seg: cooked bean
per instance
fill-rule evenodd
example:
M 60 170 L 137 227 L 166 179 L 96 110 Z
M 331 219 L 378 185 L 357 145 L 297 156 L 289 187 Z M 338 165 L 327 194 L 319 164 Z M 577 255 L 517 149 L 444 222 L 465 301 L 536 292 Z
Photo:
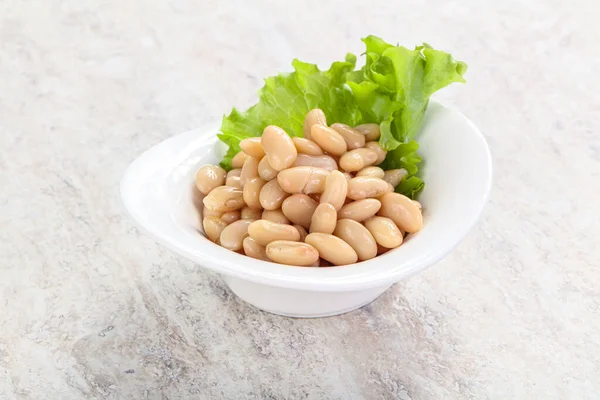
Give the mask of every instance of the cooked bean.
M 297 151 L 291 138 L 284 130 L 271 124 L 264 129 L 261 141 L 262 146 L 268 158 L 269 163 L 273 169 L 280 171 L 291 166 L 294 162 L 297 156 Z
M 249 236 L 243 239 L 243 248 L 244 252 L 247 256 L 265 261 L 271 261 L 267 256 L 265 247 L 258 244 L 254 239 Z
M 244 238 L 248 236 L 248 228 L 253 221 L 249 220 L 243 220 L 239 220 L 234 222 L 223 229 L 220 236 L 220 242 L 221 246 L 233 251 L 238 251 L 242 249 L 242 243 Z
M 228 186 L 240 189 L 242 189 L 242 184 L 240 176 L 231 176 L 226 179 L 226 181 L 225 185 Z
M 250 209 L 252 208 L 246 206 L 246 207 L 242 208 L 241 213 L 241 219 L 249 219 L 256 220 L 261 219 L 262 214 L 262 210 L 260 209 Z
M 403 235 L 394 222 L 390 218 L 375 216 L 365 221 L 365 226 L 373 236 L 378 244 L 387 248 L 395 248 L 401 245 L 403 240 Z
M 246 160 L 249 156 L 245 153 L 243 151 L 239 151 L 232 159 L 232 168 L 236 169 L 241 168 Z
M 388 193 L 389 189 L 388 183 L 381 179 L 367 176 L 359 176 L 348 181 L 348 197 L 354 200 L 358 200 L 368 198 L 376 198 L 386 193 Z
M 315 210 L 311 218 L 310 233 L 316 233 L 314 232 L 331 234 L 335 230 L 337 219 L 337 214 L 336 210 L 332 204 L 326 203 L 320 203 Z
M 347 149 L 347 145 L 345 140 L 338 132 L 333 129 L 323 125 L 316 124 L 311 127 L 311 137 L 323 150 L 332 155 L 339 156 L 345 153 Z
M 401 230 L 410 233 L 419 231 L 422 227 L 423 223 L 421 212 L 411 199 L 403 195 L 396 193 L 387 193 L 380 197 L 380 199 L 382 206 L 378 213 L 378 215 L 390 218 Z
M 324 189 L 326 179 L 329 173 L 328 171 L 321 168 L 303 166 L 289 168 L 280 172 L 277 177 L 280 187 L 285 191 L 292 194 L 299 193 L 309 194 L 314 193 L 322 193 Z
M 420 211 L 422 212 L 422 207 L 421 203 L 415 200 L 413 200 L 413 202 L 417 207 L 419 210 Z
M 314 194 L 309 194 L 309 198 L 310 197 L 318 203 L 320 202 L 321 196 L 323 194 L 319 193 L 312 193 Z
M 377 242 L 369 230 L 364 226 L 362 224 L 351 219 L 340 219 L 337 223 L 335 230 L 333 234 L 346 242 L 356 251 L 359 260 L 363 261 L 373 258 L 377 255 Z
M 259 177 L 255 177 L 248 180 L 244 186 L 243 191 L 243 199 L 247 206 L 253 209 L 260 209 L 261 205 L 259 195 L 263 187 L 267 183 Z
M 369 176 L 384 179 L 385 174 L 384 170 L 379 167 L 374 166 L 370 166 L 364 168 L 357 172 L 356 176 Z
M 369 141 L 371 142 L 366 143 L 365 148 L 367 148 L 373 150 L 377 153 L 377 159 L 374 163 L 374 165 L 377 165 L 383 162 L 388 152 L 381 148 L 381 147 L 378 142 L 374 141 Z
M 359 148 L 350 151 L 344 154 L 340 159 L 340 167 L 344 170 L 348 172 L 353 172 L 358 171 L 364 168 L 373 164 L 377 159 L 377 153 L 370 149 L 363 148 Z
M 242 188 L 250 179 L 254 178 L 259 177 L 258 170 L 258 165 L 261 159 L 254 157 L 248 157 L 244 163 L 242 169 L 240 177 L 242 185 Z
M 330 171 L 337 170 L 338 166 L 335 160 L 331 157 L 327 155 L 319 155 L 313 156 L 305 154 L 299 154 L 296 160 L 293 165 L 293 167 L 304 166 L 310 166 L 324 169 Z
M 305 229 L 309 229 L 312 215 L 317 207 L 318 203 L 305 194 L 294 194 L 284 200 L 281 206 L 284 215 L 294 224 L 302 225 Z
M 226 172 L 223 168 L 213 165 L 205 165 L 199 169 L 196 175 L 196 186 L 200 192 L 206 195 L 212 190 L 217 187 L 225 184 Z
M 203 206 L 203 208 L 202 217 L 205 218 L 210 216 L 214 216 L 218 218 L 222 218 L 221 217 L 224 213 L 224 212 L 212 210 L 208 208 L 205 206 Z
M 241 168 L 237 168 L 235 169 L 231 169 L 227 174 L 226 178 L 235 177 L 240 177 L 241 175 Z
M 305 138 L 294 137 L 292 139 L 296 148 L 298 153 L 310 155 L 322 155 L 323 153 L 322 149 L 313 141 Z
M 338 218 L 342 219 L 343 218 L 352 219 L 359 222 L 363 221 L 373 216 L 380 210 L 381 206 L 381 202 L 376 199 L 364 199 L 362 200 L 354 201 L 345 205 L 339 210 L 338 214 Z
M 353 178 L 354 177 L 351 173 L 347 172 L 345 172 L 343 173 L 345 178 L 347 181 Z
M 347 125 L 339 123 L 335 123 L 330 126 L 343 137 L 346 142 L 348 151 L 353 149 L 362 148 L 365 144 L 365 135 Z
M 227 222 L 218 217 L 214 216 L 210 216 L 203 219 L 203 226 L 204 232 L 208 239 L 216 243 L 219 239 L 222 232 L 228 225 Z
M 304 121 L 303 132 L 305 139 L 311 140 L 311 129 L 313 125 L 318 124 L 325 126 L 327 125 L 326 117 L 324 113 L 321 109 L 314 109 L 309 111 L 306 116 Z
M 234 211 L 225 212 L 220 218 L 228 224 L 230 224 L 240 219 L 241 215 L 240 211 L 236 210 Z
M 261 137 L 252 137 L 241 140 L 239 144 L 243 152 L 253 157 L 259 158 L 259 159 L 265 156 L 265 152 L 261 144 Z
M 203 200 L 203 204 L 208 208 L 214 211 L 226 212 L 241 209 L 245 204 L 243 198 L 242 190 L 236 188 L 225 186 L 221 186 L 212 190 Z
M 290 222 L 285 216 L 281 210 L 282 209 L 279 209 L 275 210 L 264 210 L 262 213 L 262 219 L 282 224 L 289 224 Z
M 408 173 L 406 169 L 394 169 L 390 170 L 386 170 L 382 179 L 391 184 L 394 188 L 399 185 L 404 178 L 408 175 Z
M 308 233 L 305 228 L 300 225 L 296 224 L 292 226 L 297 229 L 300 235 L 300 241 L 303 242 Z
M 325 187 L 320 199 L 321 203 L 329 203 L 334 207 L 336 211 L 339 211 L 342 207 L 346 198 L 347 190 L 347 181 L 344 175 L 339 171 L 332 171 L 326 179 Z
M 265 246 L 269 243 L 276 240 L 299 241 L 300 235 L 297 229 L 290 225 L 287 225 L 267 220 L 261 219 L 262 220 L 255 221 L 249 226 L 248 231 L 249 236 L 253 238 L 260 245 Z
M 266 254 L 271 260 L 282 264 L 300 266 L 312 266 L 319 258 L 319 252 L 312 246 L 310 244 L 298 242 L 281 240 L 277 240 L 268 244 L 266 248 Z
M 318 251 L 320 257 L 330 262 L 335 265 L 345 265 L 355 263 L 358 258 L 357 254 L 353 248 L 347 243 L 341 239 L 330 234 L 318 233 L 311 233 L 305 238 L 305 242 L 315 247 Z
M 289 195 L 280 186 L 277 179 L 273 179 L 265 184 L 261 190 L 259 196 L 259 200 L 262 207 L 266 210 L 274 210 L 280 208 L 283 202 Z
M 258 173 L 261 179 L 265 181 L 269 181 L 277 177 L 278 171 L 276 170 L 269 164 L 268 157 L 265 155 L 261 160 L 258 165 Z
M 374 141 L 378 140 L 380 136 L 380 128 L 378 124 L 370 123 L 356 126 L 354 129 L 358 131 L 364 135 L 367 142 Z

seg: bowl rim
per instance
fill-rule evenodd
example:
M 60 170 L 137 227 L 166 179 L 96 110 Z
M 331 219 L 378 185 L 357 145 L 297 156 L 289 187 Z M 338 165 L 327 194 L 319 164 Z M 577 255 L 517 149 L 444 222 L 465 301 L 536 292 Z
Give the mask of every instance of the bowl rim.
M 136 184 L 140 177 L 140 168 L 144 167 L 163 148 L 190 148 L 192 141 L 201 135 L 206 143 L 208 134 L 214 135 L 218 129 L 218 123 L 211 123 L 199 128 L 176 135 L 157 144 L 144 152 L 129 165 L 120 184 L 121 200 L 126 210 L 140 230 L 151 236 L 154 240 L 178 254 L 208 269 L 240 279 L 271 286 L 311 291 L 352 291 L 388 285 L 428 268 L 442 259 L 458 245 L 475 225 L 481 216 L 490 194 L 492 183 L 492 160 L 490 150 L 482 133 L 469 119 L 455 109 L 444 106 L 432 100 L 430 106 L 440 107 L 461 117 L 472 130 L 485 154 L 486 179 L 484 192 L 476 210 L 470 214 L 470 219 L 455 230 L 455 239 L 446 243 L 433 251 L 425 252 L 419 256 L 398 262 L 395 252 L 390 252 L 369 260 L 350 265 L 336 267 L 318 268 L 296 267 L 261 261 L 227 250 L 209 241 L 183 244 L 149 227 L 129 196 L 130 188 Z M 143 175 L 148 178 L 156 174 L 161 168 L 153 165 L 153 171 L 143 171 Z M 387 268 L 380 267 L 387 264 Z M 377 264 L 379 268 L 373 268 Z

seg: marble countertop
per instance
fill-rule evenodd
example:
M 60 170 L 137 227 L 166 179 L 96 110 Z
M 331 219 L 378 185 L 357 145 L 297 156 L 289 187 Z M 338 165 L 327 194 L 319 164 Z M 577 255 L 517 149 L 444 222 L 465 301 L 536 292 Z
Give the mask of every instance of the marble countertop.
M 0 3 L 0 399 L 474 399 L 596 399 L 600 390 L 600 289 L 599 250 L 600 96 L 597 7 L 593 0 L 580 0 L 575 7 L 557 0 L 489 2 L 348 0 L 344 2 L 227 2 L 181 0 L 166 2 L 37 1 Z M 169 252 L 136 230 L 120 204 L 117 186 L 127 164 L 143 150 L 172 135 L 219 118 L 233 106 L 250 106 L 263 77 L 287 68 L 293 57 L 324 64 L 362 49 L 359 38 L 371 33 L 408 45 L 426 41 L 469 62 L 468 85 L 455 85 L 436 97 L 468 115 L 486 134 L 494 157 L 495 181 L 491 200 L 479 225 L 449 257 L 423 273 L 396 285 L 370 306 L 339 317 L 299 321 L 262 313 L 237 300 L 218 277 Z

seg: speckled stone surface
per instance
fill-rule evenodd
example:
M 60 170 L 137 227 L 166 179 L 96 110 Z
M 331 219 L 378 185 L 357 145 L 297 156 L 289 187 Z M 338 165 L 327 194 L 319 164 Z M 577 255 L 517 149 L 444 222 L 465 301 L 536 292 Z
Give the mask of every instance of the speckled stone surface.
M 573 5 L 560 1 L 386 1 L 304 2 L 130 1 L 7 1 L 0 2 L 0 399 L 534 399 L 597 399 L 600 391 L 600 273 L 599 269 L 600 125 L 600 67 L 598 9 L 593 0 L 582 0 Z M 239 302 L 218 277 L 160 247 L 135 229 L 119 203 L 118 184 L 126 165 L 143 150 L 172 135 L 216 119 L 235 105 L 242 107 L 252 104 L 263 77 L 286 68 L 293 57 L 323 63 L 363 50 L 358 39 L 370 32 L 410 46 L 424 40 L 469 62 L 468 85 L 455 85 L 437 97 L 468 115 L 487 136 L 495 161 L 495 186 L 482 221 L 453 254 L 434 267 L 394 287 L 370 306 L 337 318 L 296 320 L 266 314 Z

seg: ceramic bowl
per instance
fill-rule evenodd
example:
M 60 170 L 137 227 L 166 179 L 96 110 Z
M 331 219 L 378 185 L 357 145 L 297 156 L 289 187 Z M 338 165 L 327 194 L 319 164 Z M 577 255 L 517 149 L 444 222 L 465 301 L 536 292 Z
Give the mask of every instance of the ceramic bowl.
M 121 183 L 122 201 L 133 219 L 142 230 L 166 247 L 203 267 L 218 272 L 232 291 L 243 300 L 265 311 L 291 317 L 318 317 L 340 314 L 356 309 L 373 301 L 393 284 L 433 265 L 455 248 L 475 224 L 482 211 L 490 190 L 492 172 L 490 152 L 483 136 L 471 122 L 458 112 L 431 101 L 418 139 L 421 157 L 425 160 L 421 170 L 426 186 L 419 199 L 423 206 L 424 225 L 420 232 L 407 240 L 402 246 L 373 259 L 348 266 L 320 268 L 294 267 L 261 261 L 232 252 L 213 243 L 204 237 L 201 222 L 201 196 L 195 187 L 195 175 L 200 166 L 206 164 L 218 164 L 226 148 L 216 139 L 218 124 L 210 125 L 172 137 L 158 144 L 141 155 L 129 166 Z

